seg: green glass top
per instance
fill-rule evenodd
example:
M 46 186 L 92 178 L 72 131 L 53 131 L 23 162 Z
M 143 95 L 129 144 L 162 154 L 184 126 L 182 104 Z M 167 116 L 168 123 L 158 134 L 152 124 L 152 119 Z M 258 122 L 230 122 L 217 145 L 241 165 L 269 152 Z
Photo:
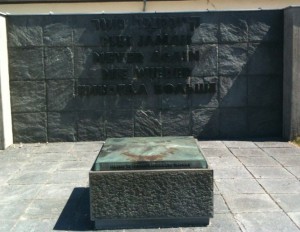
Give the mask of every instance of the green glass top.
M 95 171 L 120 170 L 130 170 L 153 169 L 160 169 L 189 168 L 207 168 L 207 162 L 199 149 L 194 138 L 192 137 L 136 137 L 132 138 L 111 138 L 106 140 L 96 160 L 92 170 Z

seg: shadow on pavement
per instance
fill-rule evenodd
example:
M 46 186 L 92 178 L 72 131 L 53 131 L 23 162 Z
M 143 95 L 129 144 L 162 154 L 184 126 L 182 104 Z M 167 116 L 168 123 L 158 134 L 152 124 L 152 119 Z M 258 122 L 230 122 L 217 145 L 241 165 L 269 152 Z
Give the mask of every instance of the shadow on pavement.
M 82 188 L 74 188 L 70 197 L 67 202 L 56 223 L 53 230 L 63 230 L 80 231 L 93 230 L 94 226 L 93 222 L 90 219 L 90 211 L 89 192 L 89 188 L 85 188 L 81 187 Z

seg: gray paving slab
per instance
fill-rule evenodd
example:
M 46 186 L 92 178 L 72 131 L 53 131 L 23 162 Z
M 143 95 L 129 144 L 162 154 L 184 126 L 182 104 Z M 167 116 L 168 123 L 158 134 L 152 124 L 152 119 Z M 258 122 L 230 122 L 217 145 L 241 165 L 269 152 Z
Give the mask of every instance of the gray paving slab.
M 68 184 L 62 183 L 64 184 L 51 184 L 43 185 L 40 189 L 38 195 L 34 198 L 37 199 L 42 199 L 46 200 L 51 199 L 69 199 L 75 188 L 84 187 L 86 187 L 86 185 L 75 183 L 77 184 Z M 79 198 L 80 196 L 80 192 L 79 194 L 75 196 L 74 195 L 71 197 L 75 197 Z
M 188 228 L 181 228 L 180 232 L 223 232 L 227 231 L 234 232 L 239 232 L 241 231 L 239 226 L 236 221 L 233 217 L 231 213 L 227 213 L 225 214 L 215 214 L 211 221 L 210 225 L 208 227 Z
M 300 193 L 296 193 L 298 194 L 271 194 L 272 198 L 276 201 L 285 212 L 300 212 Z
M 263 152 L 264 151 L 269 155 L 274 157 L 279 156 L 295 155 L 296 156 L 300 155 L 300 151 L 299 147 L 294 147 L 290 148 L 263 148 Z
M 288 215 L 292 220 L 298 227 L 299 229 L 300 227 L 300 212 L 292 212 L 288 213 Z M 300 232 L 300 229 L 299 230 Z
M 91 161 L 87 160 L 85 161 L 70 161 L 62 162 L 58 165 L 57 170 L 71 170 L 75 171 L 77 170 L 88 171 L 90 170 L 92 166 L 94 161 Z
M 5 219 L 7 220 L 0 219 L 0 232 L 7 232 L 11 230 L 11 227 L 12 229 L 15 224 L 16 224 L 17 220 L 11 220 Z
M 199 147 L 202 148 L 215 148 L 219 149 L 222 148 L 226 148 L 225 144 L 221 141 L 213 140 L 203 141 L 199 140 L 201 141 L 197 141 Z
M 251 174 L 245 169 L 247 168 L 241 167 L 215 167 L 214 170 L 214 178 L 217 179 L 224 179 L 243 178 L 253 178 Z
M 32 202 L 29 200 L 20 200 L 13 202 L 13 205 L 12 202 L 4 203 L 0 203 L 0 218 L 3 220 L 8 220 L 19 219 L 24 213 L 26 209 L 29 205 Z
M 12 179 L 11 179 L 7 182 L 11 185 L 15 185 L 34 184 L 43 184 L 47 183 L 50 178 L 51 178 L 53 174 L 49 172 L 37 171 L 39 172 L 30 172 L 30 169 L 29 172 L 21 171 L 17 176 Z
M 48 231 L 52 231 L 54 227 L 56 220 L 46 219 L 25 219 L 23 220 L 19 220 L 16 224 L 12 229 L 11 231 L 22 232 L 31 232 Z
M 21 172 L 49 172 L 47 173 L 55 171 L 59 166 L 59 162 L 44 162 L 33 160 L 31 161 L 33 162 L 28 163 L 21 167 Z
M 278 162 L 284 166 L 289 167 L 300 166 L 300 154 L 298 155 L 282 155 L 273 157 L 278 161 Z
M 257 147 L 254 142 L 248 141 L 223 141 L 223 143 L 227 146 L 225 147 L 232 148 L 257 148 Z
M 266 153 L 262 150 L 259 148 L 230 148 L 230 150 L 234 155 L 238 157 L 242 156 L 249 157 L 261 157 L 259 156 L 263 157 L 267 156 L 267 153 Z
M 293 178 L 294 180 L 294 175 L 293 175 L 285 169 L 282 167 L 247 167 L 248 170 L 253 174 L 255 178 L 260 178 L 279 179 L 284 179 Z
M 257 141 L 253 142 L 259 147 L 264 148 L 295 148 L 296 145 L 292 143 L 288 142 L 276 141 Z
M 88 181 L 88 177 L 89 173 L 88 172 L 76 171 L 65 171 L 59 170 L 61 171 L 56 171 L 56 172 L 52 174 L 51 178 L 48 180 L 47 184 L 60 184 L 77 183 L 87 183 Z
M 261 186 L 260 186 L 256 180 L 252 179 L 215 179 L 215 182 L 218 188 L 220 193 L 225 194 L 246 194 L 261 193 L 265 193 L 265 192 Z
M 299 230 L 296 225 L 292 222 L 288 216 L 282 212 L 261 212 L 257 213 L 243 213 L 235 214 L 234 216 L 237 221 L 242 229 L 242 231 L 253 232 L 298 232 Z
M 216 214 L 225 213 L 229 213 L 229 209 L 228 209 L 227 205 L 226 205 L 222 195 L 218 194 L 215 194 L 214 197 L 214 213 Z
M 223 194 L 223 196 L 229 208 L 233 213 L 254 212 L 268 212 L 281 211 L 281 210 L 276 203 L 272 200 L 268 194 Z
M 232 153 L 226 148 L 203 148 L 202 151 L 205 157 L 217 157 L 228 156 L 232 156 Z
M 208 164 L 211 168 L 222 167 L 243 167 L 243 165 L 236 157 L 232 156 L 220 156 L 210 157 L 211 156 L 207 157 L 206 158 Z
M 287 166 L 286 169 L 298 178 L 300 179 L 300 166 L 292 167 Z
M 248 156 L 250 157 L 244 156 L 238 156 L 238 159 L 247 167 L 260 167 L 267 166 L 265 167 L 272 166 L 281 166 L 279 162 L 277 162 L 274 158 L 267 156 Z
M 12 203 L 23 200 L 33 200 L 37 195 L 38 194 L 41 187 L 41 185 L 7 185 L 5 186 L 1 186 L 0 191 L 0 203 Z
M 300 184 L 299 180 L 290 178 L 288 179 L 257 179 L 258 181 L 264 188 L 268 193 L 299 193 L 300 191 Z

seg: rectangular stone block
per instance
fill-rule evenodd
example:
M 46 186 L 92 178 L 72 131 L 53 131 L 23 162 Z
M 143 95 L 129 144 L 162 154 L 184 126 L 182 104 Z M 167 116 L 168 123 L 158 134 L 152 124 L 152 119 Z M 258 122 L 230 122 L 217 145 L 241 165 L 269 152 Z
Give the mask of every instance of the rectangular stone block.
M 130 110 L 110 110 L 112 111 L 107 111 L 105 115 L 105 128 L 106 136 L 110 138 L 113 137 L 130 137 L 134 136 L 134 119 L 133 112 Z
M 67 141 L 72 142 L 77 140 L 77 113 L 71 112 L 49 112 L 48 115 L 48 141 L 51 142 L 58 142 Z
M 139 138 L 108 139 L 102 148 L 89 174 L 90 186 L 91 218 L 95 223 L 96 229 L 120 229 L 131 228 L 189 226 L 201 226 L 208 225 L 209 218 L 213 217 L 213 170 L 209 169 L 205 160 L 195 141 L 192 137 L 147 137 Z
M 46 117 L 46 113 L 15 113 L 12 115 L 13 125 L 13 137 L 14 143 L 21 143 L 46 142 L 47 140 L 47 136 L 46 123 L 47 125 Z
M 44 69 L 44 61 L 43 63 L 44 57 L 43 50 L 44 49 L 35 47 L 36 48 L 10 48 L 9 57 L 9 62 L 10 80 L 40 80 L 45 78 Z
M 162 131 L 161 130 L 162 123 L 161 122 L 161 114 L 159 111 L 149 110 L 137 110 L 135 113 L 135 118 L 134 135 L 139 137 L 140 136 L 161 136 Z
M 78 120 L 78 140 L 81 141 L 96 141 L 103 140 L 105 137 L 104 124 L 104 112 L 100 111 L 83 111 L 79 113 Z
M 246 73 L 246 68 L 248 59 L 247 52 L 248 48 L 246 43 L 239 43 L 235 44 L 220 44 L 219 47 L 219 75 L 233 75 L 242 74 Z
M 162 135 L 165 136 L 179 135 L 184 136 L 190 135 L 190 118 L 189 111 L 185 110 L 177 111 L 179 110 L 175 110 L 171 111 L 170 110 L 166 111 L 162 111 Z
M 43 81 L 14 81 L 10 83 L 11 97 L 11 102 L 12 112 L 34 112 L 45 111 L 46 109 L 46 89 L 45 82 Z

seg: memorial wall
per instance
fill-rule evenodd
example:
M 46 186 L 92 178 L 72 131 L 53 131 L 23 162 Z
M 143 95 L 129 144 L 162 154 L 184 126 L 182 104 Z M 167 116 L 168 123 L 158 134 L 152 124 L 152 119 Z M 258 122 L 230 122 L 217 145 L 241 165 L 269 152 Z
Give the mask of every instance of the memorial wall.
M 12 117 L 14 142 L 40 142 L 101 140 L 111 137 L 190 135 L 203 139 L 261 137 L 282 137 L 282 92 L 283 70 L 283 11 L 242 11 L 238 12 L 165 13 L 143 13 L 121 14 L 7 16 L 7 27 Z

